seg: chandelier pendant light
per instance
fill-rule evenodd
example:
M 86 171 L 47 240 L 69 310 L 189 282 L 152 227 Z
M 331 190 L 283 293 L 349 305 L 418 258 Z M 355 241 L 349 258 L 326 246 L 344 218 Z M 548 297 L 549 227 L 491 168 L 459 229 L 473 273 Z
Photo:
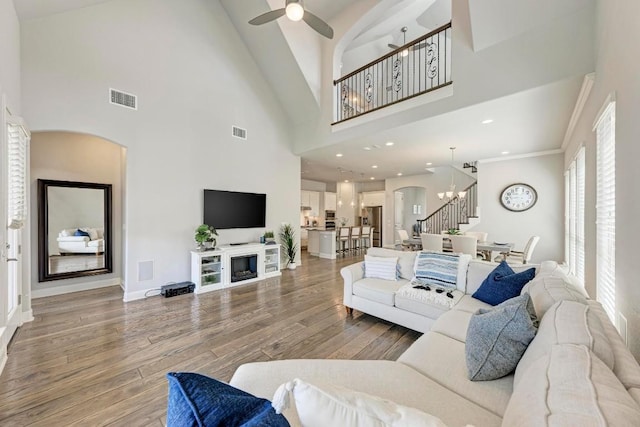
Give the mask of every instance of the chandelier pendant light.
M 447 202 L 453 200 L 455 194 L 460 199 L 464 199 L 466 195 L 466 191 L 460 191 L 456 193 L 455 190 L 456 186 L 454 180 L 454 152 L 457 147 L 450 147 L 451 153 L 451 166 L 450 164 L 451 172 L 451 183 L 448 191 L 442 192 L 437 193 L 440 200 L 444 200 L 446 196 Z

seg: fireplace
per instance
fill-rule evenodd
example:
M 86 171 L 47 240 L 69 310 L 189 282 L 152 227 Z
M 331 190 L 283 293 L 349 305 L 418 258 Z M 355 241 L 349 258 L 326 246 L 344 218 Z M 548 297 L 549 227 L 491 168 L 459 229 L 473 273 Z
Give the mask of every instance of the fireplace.
M 257 254 L 249 254 L 251 255 L 246 255 L 231 257 L 231 282 L 238 282 L 259 277 L 258 276 L 257 265 Z

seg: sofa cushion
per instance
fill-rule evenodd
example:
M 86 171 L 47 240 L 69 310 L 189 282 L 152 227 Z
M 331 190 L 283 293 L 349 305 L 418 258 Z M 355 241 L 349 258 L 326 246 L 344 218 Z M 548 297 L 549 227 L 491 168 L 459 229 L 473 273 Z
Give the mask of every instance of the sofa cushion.
M 549 353 L 535 361 L 527 370 L 521 381 L 516 386 L 503 419 L 503 426 L 539 427 L 544 426 L 636 426 L 640 417 L 640 408 L 626 391 L 624 387 L 607 366 L 585 346 L 570 344 L 553 345 Z
M 369 255 L 365 255 L 365 260 L 363 265 L 364 271 L 364 276 L 367 278 L 376 278 L 394 281 L 398 279 L 397 275 L 398 257 L 378 257 Z
M 431 329 L 431 331 L 436 332 L 456 340 L 464 343 L 466 340 L 468 325 L 473 313 L 459 310 L 449 310 L 449 311 L 441 315 Z
M 474 381 L 482 381 L 500 378 L 513 372 L 530 342 L 535 336 L 537 328 L 537 323 L 530 299 L 529 294 L 525 294 L 507 301 L 489 310 L 480 309 L 470 320 L 466 340 L 466 362 L 469 378 Z
M 360 280 L 359 280 L 353 284 L 353 294 L 364 298 L 390 306 L 395 306 L 395 292 L 408 281 L 404 280 L 392 281 L 382 279 L 370 278 L 365 278 Z
M 486 427 L 496 427 L 501 425 L 501 418 L 403 364 L 394 361 L 376 360 L 308 360 L 288 360 L 250 363 L 239 366 L 229 383 L 259 397 L 271 399 L 279 385 L 294 378 L 299 378 L 309 382 L 329 382 L 334 385 L 344 386 L 352 390 L 372 393 L 379 397 L 435 415 L 449 426 L 464 426 L 468 424 Z M 300 426 L 295 407 L 282 412 L 293 426 Z
M 103 244 L 104 240 L 103 239 L 100 239 L 96 240 L 92 240 L 88 242 L 87 241 L 87 246 L 90 247 L 101 247 Z
M 557 276 L 541 275 L 543 276 L 536 277 L 522 289 L 522 293 L 528 293 L 531 297 L 537 315 L 539 319 L 543 318 L 546 311 L 558 301 L 565 300 L 571 300 L 586 304 L 587 300 L 587 295 L 583 288 L 578 288 L 564 278 Z
M 465 358 L 465 343 L 433 331 L 429 331 L 417 340 L 399 357 L 398 361 L 407 365 L 419 371 L 431 379 L 452 391 L 501 417 L 505 410 L 512 392 L 513 382 L 513 376 L 509 375 L 493 381 L 472 381 L 468 379 Z M 427 411 L 438 416 L 448 423 L 438 412 Z M 478 426 L 483 425 L 480 421 L 470 423 Z
M 400 251 L 391 249 L 375 247 L 370 247 L 367 251 L 367 255 L 370 255 L 380 257 L 397 257 L 400 268 L 400 277 L 403 279 L 410 280 L 413 276 L 413 268 L 415 260 L 416 252 L 410 251 Z
M 624 342 L 613 324 L 604 310 L 601 304 L 597 301 L 589 300 L 588 304 L 593 311 L 599 318 L 609 341 L 614 357 L 614 373 L 626 388 L 640 388 L 640 366 Z
M 514 380 L 516 387 L 529 366 L 536 360 L 548 353 L 554 344 L 577 344 L 584 345 L 594 352 L 611 370 L 614 366 L 614 357 L 610 342 L 606 335 L 604 328 L 596 313 L 587 305 L 572 301 L 565 300 L 557 303 L 548 310 L 541 321 L 535 338 L 528 347 L 516 369 Z
M 523 286 L 535 277 L 535 269 L 531 268 L 519 273 L 515 273 L 513 269 L 508 265 L 506 261 L 502 261 L 487 277 L 482 283 L 480 287 L 472 296 L 477 299 L 492 305 L 497 305 L 507 300 L 519 296 Z
M 299 378 L 281 385 L 276 391 L 273 398 L 273 406 L 278 414 L 290 406 L 290 395 L 294 396 L 296 409 L 301 422 L 306 427 L 349 426 L 387 426 L 446 427 L 444 423 L 438 418 L 414 408 L 400 405 L 388 400 L 362 392 L 352 390 L 344 387 L 323 383 L 312 384 Z
M 167 414 L 167 425 L 183 426 L 202 425 L 210 426 L 217 425 L 249 425 L 290 426 L 284 416 L 276 414 L 269 401 L 255 396 L 209 377 L 194 373 L 168 373 L 167 378 L 169 382 L 169 392 Z
M 480 309 L 488 309 L 492 307 L 491 305 L 481 301 L 474 298 L 470 295 L 464 295 L 460 301 L 455 305 L 453 309 L 456 310 L 468 312 L 472 313 L 472 314 L 476 312 Z
M 424 316 L 431 319 L 438 319 L 442 314 L 448 312 L 449 308 L 433 302 L 423 301 L 406 296 L 399 292 L 395 296 L 395 306 L 399 309 Z
M 421 251 L 416 254 L 414 269 L 414 277 L 419 280 L 425 283 L 448 287 L 455 287 L 464 293 L 466 289 L 466 276 L 469 262 L 471 258 L 469 254 L 459 254 L 425 251 Z

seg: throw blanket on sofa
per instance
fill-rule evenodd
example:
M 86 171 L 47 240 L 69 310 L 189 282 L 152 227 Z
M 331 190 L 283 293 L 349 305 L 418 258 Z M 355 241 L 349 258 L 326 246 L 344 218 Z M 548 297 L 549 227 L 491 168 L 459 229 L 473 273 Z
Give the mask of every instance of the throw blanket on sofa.
M 452 254 L 437 252 L 420 251 L 416 256 L 414 268 L 415 278 L 428 284 L 432 284 L 447 287 L 456 287 L 458 272 L 458 265 L 460 261 L 460 254 Z
M 410 299 L 439 305 L 444 307 L 451 308 L 455 306 L 462 297 L 464 293 L 456 289 L 444 287 L 439 288 L 432 285 L 427 285 L 430 289 L 424 289 L 425 284 L 414 278 L 410 283 L 403 286 L 397 291 L 397 295 Z M 416 288 L 413 286 L 424 286 L 420 288 Z M 437 292 L 437 289 L 442 289 L 442 292 Z

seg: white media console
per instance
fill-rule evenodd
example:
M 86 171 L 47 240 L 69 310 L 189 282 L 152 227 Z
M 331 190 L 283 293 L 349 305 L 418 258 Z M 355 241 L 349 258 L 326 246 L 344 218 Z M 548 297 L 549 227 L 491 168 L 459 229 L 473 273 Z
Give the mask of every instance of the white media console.
M 280 268 L 280 244 L 271 244 L 250 243 L 238 245 L 224 245 L 213 250 L 201 251 L 191 251 L 191 281 L 196 285 L 195 292 L 202 293 L 253 282 L 281 275 Z

